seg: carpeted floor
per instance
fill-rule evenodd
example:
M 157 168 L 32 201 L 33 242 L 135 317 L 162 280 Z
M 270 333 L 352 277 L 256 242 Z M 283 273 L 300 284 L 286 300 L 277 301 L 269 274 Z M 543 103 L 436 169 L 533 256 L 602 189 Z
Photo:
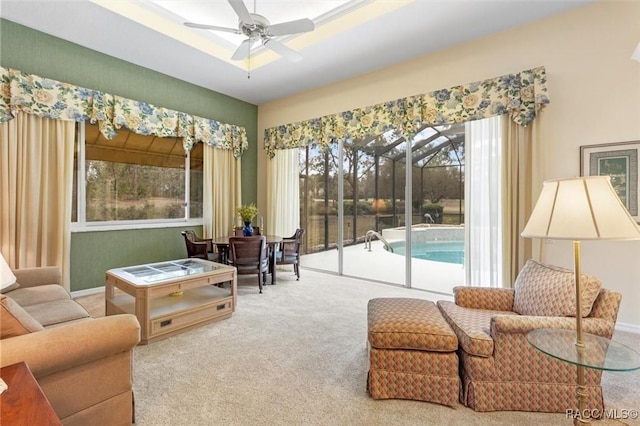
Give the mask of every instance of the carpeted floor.
M 280 272 L 277 286 L 267 286 L 262 294 L 258 294 L 257 285 L 249 276 L 240 280 L 237 310 L 230 319 L 207 325 L 161 341 L 137 347 L 134 354 L 134 387 L 136 406 L 136 425 L 430 425 L 570 425 L 564 414 L 513 412 L 477 413 L 461 405 L 453 408 L 423 402 L 400 400 L 373 401 L 366 392 L 367 356 L 366 331 L 366 308 L 368 300 L 375 297 L 414 297 L 435 300 L 439 297 L 427 293 L 315 272 L 303 269 L 299 283 L 289 271 Z M 603 385 L 606 407 L 640 411 L 640 371 L 625 373 L 603 373 Z M 104 295 L 98 294 L 77 299 L 95 316 L 104 315 Z M 640 352 L 640 334 L 616 332 L 614 339 Z M 599 420 L 595 425 L 640 425 L 639 419 Z

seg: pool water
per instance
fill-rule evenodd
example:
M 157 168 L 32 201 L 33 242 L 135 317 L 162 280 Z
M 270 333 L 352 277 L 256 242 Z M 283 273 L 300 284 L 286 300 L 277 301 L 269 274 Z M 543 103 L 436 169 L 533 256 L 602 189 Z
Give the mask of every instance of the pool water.
M 411 250 L 412 258 L 441 262 L 457 264 L 463 265 L 464 261 L 464 241 L 427 241 L 425 242 L 413 242 Z M 396 242 L 390 244 L 395 254 L 405 255 L 405 248 L 404 241 Z

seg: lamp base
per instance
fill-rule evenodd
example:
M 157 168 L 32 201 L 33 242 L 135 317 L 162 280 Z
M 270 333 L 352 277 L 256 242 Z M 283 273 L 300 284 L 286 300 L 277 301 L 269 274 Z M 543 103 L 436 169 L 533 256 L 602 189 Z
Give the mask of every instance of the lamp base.
M 574 271 L 576 306 L 576 349 L 579 360 L 582 360 L 584 351 L 586 346 L 583 339 L 582 320 L 581 295 L 581 258 L 580 241 L 573 241 L 574 253 Z M 588 393 L 585 381 L 585 371 L 583 366 L 579 364 L 577 367 L 577 385 L 576 396 L 578 404 L 578 415 L 574 420 L 574 425 L 588 425 L 590 422 L 587 411 L 587 403 Z

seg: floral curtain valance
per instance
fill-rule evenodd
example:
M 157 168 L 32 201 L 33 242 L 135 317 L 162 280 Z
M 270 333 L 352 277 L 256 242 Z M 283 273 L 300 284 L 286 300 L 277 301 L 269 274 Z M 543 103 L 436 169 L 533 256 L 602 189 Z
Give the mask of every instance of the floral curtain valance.
M 222 123 L 215 120 L 203 118 L 137 101 L 33 75 L 24 74 L 19 71 L 0 67 L 0 122 L 10 121 L 16 112 L 22 111 L 26 113 L 59 120 L 98 122 L 101 133 L 108 139 L 115 137 L 117 130 L 123 126 L 136 133 L 164 137 L 183 137 L 185 151 L 189 151 L 199 140 L 216 148 L 231 149 L 236 157 L 240 157 L 248 145 L 245 127 Z
M 303 147 L 315 142 L 324 150 L 333 140 L 344 138 L 360 139 L 380 134 L 392 129 L 400 130 L 410 139 L 425 125 L 439 125 L 447 123 L 460 123 L 508 113 L 513 121 L 525 127 L 534 120 L 538 110 L 549 103 L 546 84 L 546 74 L 543 66 L 533 69 L 481 81 L 356 109 L 305 121 L 278 126 L 265 130 L 265 148 L 269 157 L 273 159 L 276 149 L 287 149 Z

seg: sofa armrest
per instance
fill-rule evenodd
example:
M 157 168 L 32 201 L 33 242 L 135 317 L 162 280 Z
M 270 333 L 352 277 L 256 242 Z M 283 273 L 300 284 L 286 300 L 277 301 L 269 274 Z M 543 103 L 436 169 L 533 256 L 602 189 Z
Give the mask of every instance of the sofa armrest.
M 514 289 L 506 288 L 469 287 L 458 286 L 453 289 L 454 293 L 454 300 L 456 305 L 467 308 L 501 311 L 513 311 Z
M 44 377 L 56 372 L 70 369 L 116 354 L 132 350 L 140 340 L 140 326 L 136 316 L 129 314 L 122 314 L 81 321 L 28 334 L 0 340 L 1 366 L 10 365 L 24 360 L 30 368 L 36 378 Z
M 576 330 L 576 319 L 573 317 L 554 317 L 514 315 L 497 315 L 491 318 L 491 326 L 490 324 L 491 335 L 494 339 L 499 333 L 506 334 L 526 334 L 530 331 L 543 328 L 563 329 Z M 615 324 L 613 322 L 600 318 L 582 318 L 582 327 L 584 332 L 593 334 L 609 338 L 612 336 Z
M 57 266 L 50 266 L 48 267 L 37 267 L 18 269 L 13 271 L 14 274 L 21 288 L 38 286 L 48 284 L 61 284 L 61 269 Z

